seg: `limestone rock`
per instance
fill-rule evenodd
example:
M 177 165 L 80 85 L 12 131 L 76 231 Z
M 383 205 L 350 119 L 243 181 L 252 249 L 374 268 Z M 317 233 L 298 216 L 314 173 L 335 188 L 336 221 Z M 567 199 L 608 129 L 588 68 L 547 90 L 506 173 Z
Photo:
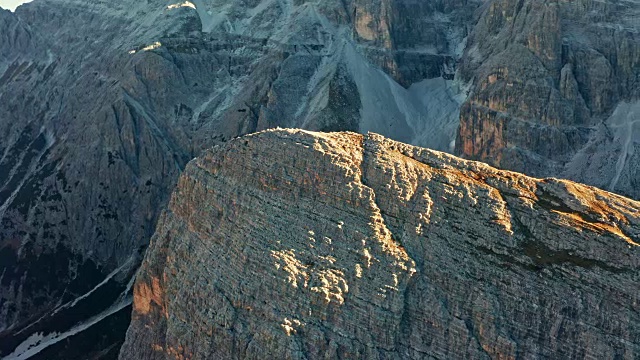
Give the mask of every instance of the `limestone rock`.
M 550 176 L 567 178 L 601 187 L 636 199 L 640 198 L 638 182 L 640 175 L 640 131 L 636 109 L 639 105 L 640 91 L 640 3 L 633 1 L 579 1 L 495 0 L 484 3 L 476 25 L 469 36 L 458 76 L 474 84 L 467 102 L 462 106 L 455 152 L 467 158 L 484 161 L 496 166 L 541 177 Z
M 187 162 L 207 148 L 241 135 L 278 126 L 324 131 L 375 131 L 397 139 L 448 151 L 455 136 L 461 94 L 451 77 L 478 1 L 469 0 L 420 2 L 401 0 L 218 1 L 134 1 L 38 0 L 19 7 L 14 14 L 0 9 L 0 356 L 19 356 L 42 337 L 52 346 L 35 353 L 43 358 L 113 357 L 126 330 L 130 309 L 111 312 L 126 303 L 129 282 L 154 230 L 158 217 Z M 93 323 L 90 330 L 75 334 L 76 329 Z M 109 315 L 96 324 L 93 320 Z
M 393 359 L 452 358 L 637 358 L 640 354 L 640 287 L 636 270 L 640 262 L 640 203 L 601 190 L 564 180 L 532 178 L 438 152 L 399 143 L 375 134 L 317 133 L 295 130 L 273 130 L 239 138 L 214 148 L 188 164 L 172 196 L 168 209 L 162 215 L 134 287 L 133 319 L 120 359 L 254 359 L 271 358 L 294 359 L 341 358 Z
M 184 0 L 37 0 L 19 7 L 14 13 L 0 10 L 0 356 L 19 356 L 44 337 L 51 346 L 35 353 L 42 358 L 114 358 L 128 323 L 129 283 L 179 176 L 188 162 L 207 148 L 245 134 L 276 127 L 293 127 L 316 131 L 372 131 L 396 140 L 458 154 L 533 175 L 567 177 L 640 200 L 640 148 L 638 44 L 639 5 L 637 1 L 397 0 Z M 75 332 L 91 323 L 87 331 Z

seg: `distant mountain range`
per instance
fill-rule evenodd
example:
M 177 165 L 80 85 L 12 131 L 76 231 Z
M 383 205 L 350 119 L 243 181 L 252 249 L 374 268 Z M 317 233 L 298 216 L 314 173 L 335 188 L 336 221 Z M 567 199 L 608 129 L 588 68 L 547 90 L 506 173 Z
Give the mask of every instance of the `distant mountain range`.
M 11 12 L 0 9 L 0 357 L 55 359 L 117 359 L 130 319 L 133 281 L 162 212 L 187 164 L 207 149 L 244 135 L 276 127 L 326 131 L 374 132 L 399 141 L 433 149 L 537 177 L 559 177 L 589 184 L 636 200 L 640 199 L 640 9 L 638 1 L 466 0 L 303 0 L 93 1 L 71 0 L 35 0 Z

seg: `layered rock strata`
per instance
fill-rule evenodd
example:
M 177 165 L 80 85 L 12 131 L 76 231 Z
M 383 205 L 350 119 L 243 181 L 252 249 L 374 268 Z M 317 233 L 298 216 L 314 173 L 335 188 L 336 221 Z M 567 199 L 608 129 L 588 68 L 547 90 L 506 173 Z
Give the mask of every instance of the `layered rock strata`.
M 134 287 L 133 319 L 120 359 L 253 359 L 272 358 L 295 359 L 340 358 L 394 359 L 451 358 L 637 358 L 640 354 L 640 288 L 637 269 L 640 262 L 640 203 L 595 188 L 563 180 L 533 178 L 433 151 L 396 142 L 375 134 L 315 133 L 297 130 L 274 130 L 239 138 L 208 151 L 187 165 L 167 209 L 162 215 Z
M 479 19 L 469 37 L 460 68 L 459 77 L 474 84 L 470 96 L 461 109 L 460 124 L 455 152 L 467 158 L 484 161 L 496 166 L 540 177 L 550 176 L 567 178 L 640 199 L 640 3 L 636 1 L 574 1 L 500 0 L 486 2 L 480 11 Z
M 181 171 L 188 161 L 209 147 L 244 134 L 280 126 L 322 131 L 373 131 L 400 141 L 446 151 L 531 175 L 564 177 L 640 199 L 639 54 L 640 5 L 637 1 L 401 0 L 325 0 L 289 1 L 255 0 L 132 1 L 38 0 L 21 6 L 14 13 L 0 10 L 0 356 L 24 356 L 29 352 L 40 358 L 115 357 L 128 321 L 129 282 Z
M 123 339 L 131 309 L 112 310 L 126 304 L 129 281 L 152 234 L 159 215 L 186 163 L 206 148 L 243 134 L 278 126 L 323 130 L 376 131 L 398 139 L 447 150 L 455 136 L 460 95 L 452 79 L 459 48 L 479 1 L 436 1 L 425 4 L 408 1 L 163 1 L 130 1 L 39 0 L 21 6 L 14 12 L 0 10 L 0 356 L 32 356 L 44 358 L 113 357 Z M 89 331 L 76 331 L 92 323 Z M 51 345 L 40 349 L 38 343 Z

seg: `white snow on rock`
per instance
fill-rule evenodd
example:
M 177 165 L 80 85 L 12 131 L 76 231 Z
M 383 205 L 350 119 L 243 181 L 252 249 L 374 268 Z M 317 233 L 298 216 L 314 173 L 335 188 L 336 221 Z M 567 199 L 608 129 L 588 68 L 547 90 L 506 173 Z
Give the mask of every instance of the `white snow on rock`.
M 43 344 L 45 344 L 56 338 L 59 334 L 54 332 L 46 335 L 46 336 L 42 333 L 34 333 L 16 348 L 13 353 L 3 359 L 18 359 L 25 354 L 30 354 L 29 350 L 34 349 L 38 347 Z M 28 358 L 27 356 L 22 358 Z
M 132 265 L 133 257 L 130 257 L 128 260 L 105 277 L 105 279 L 93 288 L 86 293 L 71 301 L 61 306 L 55 310 L 52 314 L 53 315 L 64 309 L 66 309 L 74 306 L 80 301 L 88 297 L 98 289 L 103 286 L 107 283 L 114 277 L 119 274 L 124 270 L 130 268 Z
M 185 1 L 185 2 L 173 4 L 172 4 L 166 7 L 170 10 L 172 9 L 176 9 L 184 7 L 188 7 L 194 9 L 196 9 L 196 7 L 193 3 L 189 1 Z
M 132 303 L 132 297 L 120 297 L 117 302 L 101 313 L 86 321 L 75 326 L 66 332 L 60 333 L 52 333 L 45 335 L 38 333 L 34 334 L 18 346 L 14 352 L 2 359 L 5 360 L 21 360 L 28 359 L 37 354 L 48 347 L 53 345 L 69 337 L 79 333 L 87 329 L 123 309 Z

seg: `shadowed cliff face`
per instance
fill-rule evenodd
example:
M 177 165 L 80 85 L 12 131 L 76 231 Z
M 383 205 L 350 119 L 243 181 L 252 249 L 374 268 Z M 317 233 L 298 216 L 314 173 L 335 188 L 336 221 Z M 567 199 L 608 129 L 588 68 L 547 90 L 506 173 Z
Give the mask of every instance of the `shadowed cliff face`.
M 640 4 L 636 1 L 521 1 L 501 0 L 486 2 L 482 7 L 478 22 L 468 39 L 459 74 L 462 78 L 474 81 L 474 87 L 461 112 L 456 152 L 468 158 L 484 161 L 497 166 L 537 176 L 557 176 L 583 182 L 639 199 L 640 128 L 637 124 L 640 114 L 636 111 L 640 97 Z
M 553 179 L 536 179 L 436 152 L 395 142 L 374 134 L 336 133 L 321 134 L 295 130 L 274 130 L 243 137 L 217 147 L 190 162 L 179 181 L 168 208 L 161 217 L 134 287 L 133 319 L 120 359 L 289 358 L 512 358 L 521 357 L 568 358 L 636 357 L 639 353 L 639 288 L 636 269 L 640 261 L 640 203 L 581 184 Z
M 187 162 L 207 148 L 240 135 L 277 126 L 324 130 L 376 131 L 401 140 L 447 150 L 455 137 L 459 105 L 465 96 L 451 78 L 477 2 L 469 1 L 417 3 L 413 1 L 197 1 L 193 2 L 42 0 L 21 6 L 15 13 L 0 10 L 0 356 L 53 358 L 112 357 L 116 354 L 126 328 L 131 279 L 178 177 Z
M 131 300 L 130 281 L 179 176 L 189 160 L 201 154 L 203 150 L 245 134 L 274 127 L 294 127 L 317 131 L 372 131 L 400 141 L 444 151 L 458 151 L 462 155 L 536 175 L 564 176 L 637 198 L 639 161 L 637 110 L 638 89 L 637 2 L 444 1 L 384 0 L 275 1 L 265 0 L 132 1 L 37 0 L 11 12 L 0 10 L 0 356 L 53 358 L 112 357 L 116 354 L 128 319 L 125 308 Z

